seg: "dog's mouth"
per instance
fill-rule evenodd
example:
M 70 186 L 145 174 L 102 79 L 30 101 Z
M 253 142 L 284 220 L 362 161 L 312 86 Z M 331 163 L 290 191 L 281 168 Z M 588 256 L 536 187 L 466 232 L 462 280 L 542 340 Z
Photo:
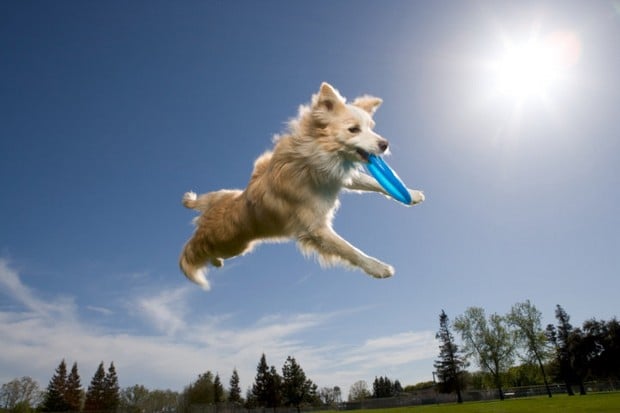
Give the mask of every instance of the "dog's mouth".
M 369 152 L 365 151 L 364 150 L 360 148 L 356 148 L 356 152 L 360 159 L 365 162 L 369 162 L 369 156 L 370 156 Z

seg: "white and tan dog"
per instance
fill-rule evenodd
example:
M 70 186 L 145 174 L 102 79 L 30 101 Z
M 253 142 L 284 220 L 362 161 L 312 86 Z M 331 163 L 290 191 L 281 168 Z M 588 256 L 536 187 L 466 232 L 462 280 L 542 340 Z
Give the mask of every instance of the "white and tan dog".
M 190 191 L 183 196 L 183 205 L 203 212 L 196 220 L 196 231 L 184 248 L 180 258 L 180 266 L 184 274 L 192 281 L 208 289 L 209 284 L 206 278 L 206 266 L 210 264 L 216 267 L 222 266 L 223 260 L 249 252 L 259 241 L 295 239 L 304 254 L 316 253 L 321 264 L 327 265 L 338 262 L 358 267 L 377 279 L 394 275 L 393 267 L 365 254 L 342 238 L 332 229 L 332 220 L 339 205 L 338 196 L 342 188 L 357 191 L 373 191 L 388 195 L 374 178 L 362 172 L 360 166 L 367 161 L 369 154 L 382 154 L 388 150 L 388 141 L 373 131 L 374 123 L 371 117 L 383 100 L 370 96 L 359 97 L 350 104 L 329 84 L 323 83 L 318 94 L 314 95 L 310 105 L 300 107 L 298 117 L 290 122 L 289 133 L 276 137 L 273 150 L 266 152 L 255 161 L 253 172 L 246 190 L 222 190 L 198 196 Z M 409 189 L 413 205 L 424 201 L 423 192 Z

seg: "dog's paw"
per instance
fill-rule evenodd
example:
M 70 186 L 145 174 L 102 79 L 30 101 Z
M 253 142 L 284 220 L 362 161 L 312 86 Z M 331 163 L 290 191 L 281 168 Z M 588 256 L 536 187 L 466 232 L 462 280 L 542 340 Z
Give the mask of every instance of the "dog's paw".
M 420 203 L 424 201 L 425 200 L 425 196 L 423 192 L 416 190 L 412 190 L 410 189 L 408 190 L 412 200 L 410 205 L 415 205 Z
M 223 260 L 219 258 L 211 258 L 210 261 L 211 265 L 212 265 L 215 267 L 219 268 L 223 266 Z
M 395 272 L 394 268 L 391 266 L 382 262 L 373 260 L 365 269 L 368 274 L 376 278 L 387 278 L 393 276 Z
M 182 202 L 183 205 L 188 208 L 193 208 L 194 204 L 197 199 L 197 194 L 193 192 L 189 191 L 191 192 L 187 192 L 183 195 Z

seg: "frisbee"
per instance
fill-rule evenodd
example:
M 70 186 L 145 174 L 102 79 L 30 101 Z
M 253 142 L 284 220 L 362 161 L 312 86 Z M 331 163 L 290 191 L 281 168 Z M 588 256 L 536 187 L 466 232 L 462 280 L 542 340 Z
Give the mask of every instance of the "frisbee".
M 373 154 L 368 155 L 368 162 L 365 166 L 368 171 L 389 194 L 393 198 L 407 205 L 411 205 L 412 199 L 410 193 L 402 181 L 391 167 L 380 157 Z

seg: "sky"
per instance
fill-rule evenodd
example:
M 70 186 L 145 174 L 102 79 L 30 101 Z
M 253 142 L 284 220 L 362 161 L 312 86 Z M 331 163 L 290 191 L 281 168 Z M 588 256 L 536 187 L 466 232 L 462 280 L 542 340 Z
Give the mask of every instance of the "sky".
M 45 388 L 60 361 L 77 362 L 83 385 L 87 386 L 100 362 L 114 362 L 121 387 L 135 385 L 180 391 L 207 370 L 218 373 L 225 385 L 236 367 L 244 391 L 253 383 L 261 353 L 278 369 L 292 355 L 318 387 L 340 386 L 345 396 L 353 382 L 386 376 L 405 385 L 430 380 L 439 345 L 435 340 L 442 308 L 452 320 L 472 305 L 505 315 L 513 304 L 529 299 L 543 314 L 543 323 L 553 323 L 556 303 L 564 307 L 576 327 L 589 318 L 608 319 L 618 315 L 620 220 L 620 82 L 620 1 L 310 1 L 159 1 L 8 1 L 0 3 L 0 358 L 0 383 L 28 375 Z M 181 207 L 182 193 L 245 187 L 255 158 L 271 147 L 273 139 L 326 80 L 350 100 L 367 93 L 385 100 L 375 116 L 376 131 L 390 141 L 391 153 L 386 159 L 408 186 L 425 191 L 426 202 L 411 209 L 376 194 L 344 193 L 333 227 L 354 245 L 397 268 L 394 278 L 379 280 L 343 267 L 325 268 L 301 255 L 293 243 L 265 244 L 209 273 L 212 290 L 207 292 L 186 280 L 177 267 L 180 250 L 192 233 L 193 212 Z

